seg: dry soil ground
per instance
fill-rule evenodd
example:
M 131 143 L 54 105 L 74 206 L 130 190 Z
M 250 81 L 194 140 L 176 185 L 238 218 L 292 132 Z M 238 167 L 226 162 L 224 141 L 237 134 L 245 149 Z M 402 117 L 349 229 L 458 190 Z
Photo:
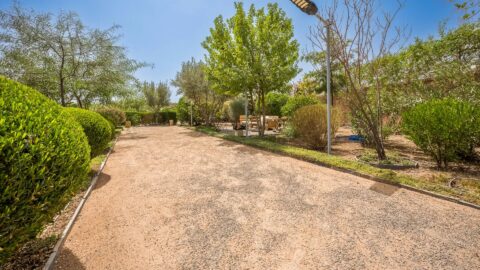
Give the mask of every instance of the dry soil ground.
M 66 242 L 56 265 L 56 269 L 357 269 L 363 268 L 374 269 L 480 269 L 480 211 L 453 203 L 353 176 L 294 159 L 273 154 L 198 133 L 179 127 L 140 127 L 124 131 L 117 144 L 94 191 L 89 198 Z

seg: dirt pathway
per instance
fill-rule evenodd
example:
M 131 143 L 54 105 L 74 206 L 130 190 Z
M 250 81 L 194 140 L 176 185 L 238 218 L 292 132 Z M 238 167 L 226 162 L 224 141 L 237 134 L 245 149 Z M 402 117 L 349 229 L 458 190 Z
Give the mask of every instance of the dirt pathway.
M 180 127 L 142 127 L 131 129 L 121 136 L 96 188 L 88 200 L 66 242 L 56 265 L 56 269 L 333 269 L 427 269 L 480 269 L 480 211 L 423 195 L 342 173 L 290 158 L 284 157 L 197 133 Z

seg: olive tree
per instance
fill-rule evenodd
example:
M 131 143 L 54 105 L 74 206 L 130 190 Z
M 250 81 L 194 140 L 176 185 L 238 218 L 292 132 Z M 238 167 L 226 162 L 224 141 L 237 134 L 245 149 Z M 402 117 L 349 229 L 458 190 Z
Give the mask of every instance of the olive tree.
M 16 3 L 10 10 L 0 11 L 0 73 L 35 88 L 64 106 L 75 101 L 79 107 L 86 107 L 92 102 L 97 101 L 103 103 L 109 103 L 115 95 L 120 95 L 130 81 L 134 78 L 133 73 L 144 64 L 128 58 L 124 48 L 117 45 L 118 37 L 117 31 L 119 27 L 114 26 L 105 30 L 87 28 L 82 22 L 78 15 L 72 12 L 61 12 L 55 16 L 49 13 L 37 13 L 23 9 Z
M 183 61 L 181 70 L 176 74 L 176 78 L 172 82 L 173 86 L 177 87 L 177 94 L 182 95 L 192 102 L 195 107 L 201 113 L 201 117 L 204 123 L 208 126 L 214 118 L 217 112 L 219 112 L 225 100 L 225 96 L 214 91 L 207 80 L 205 73 L 205 64 L 201 61 L 197 62 L 193 57 L 190 61 L 184 62 Z

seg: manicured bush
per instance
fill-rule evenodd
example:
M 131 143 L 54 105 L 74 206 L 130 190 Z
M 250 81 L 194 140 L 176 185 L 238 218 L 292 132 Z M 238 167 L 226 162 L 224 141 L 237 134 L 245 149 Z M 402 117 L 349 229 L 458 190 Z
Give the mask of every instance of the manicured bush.
M 243 97 L 237 97 L 231 101 L 230 100 L 228 113 L 229 119 L 232 123 L 236 123 L 239 121 L 240 115 L 245 115 L 245 98 Z
M 282 107 L 287 103 L 289 99 L 289 95 L 275 92 L 270 92 L 266 95 L 265 99 L 266 107 L 266 114 L 269 115 L 283 116 L 282 113 Z
M 0 265 L 21 244 L 34 237 L 51 218 L 61 209 L 78 188 L 85 184 L 89 170 L 90 152 L 87 139 L 80 125 L 70 117 L 62 113 L 62 108 L 54 102 L 33 89 L 0 76 Z
M 157 124 L 168 124 L 170 120 L 173 120 L 176 125 L 177 120 L 177 116 L 176 111 L 172 110 L 164 110 L 159 113 L 159 118 L 158 118 L 159 123 Z
M 297 110 L 302 107 L 309 105 L 319 104 L 321 102 L 315 96 L 311 96 L 300 95 L 289 98 L 288 100 L 281 110 L 282 116 L 286 116 L 291 117 L 295 112 Z
M 291 122 L 295 135 L 311 148 L 321 150 L 325 148 L 327 144 L 327 113 L 325 105 L 315 104 L 317 105 L 310 105 L 301 107 L 295 112 Z M 332 110 L 332 116 L 331 120 L 332 128 L 332 139 L 339 126 L 339 116 L 336 110 Z
M 113 136 L 112 133 L 112 123 L 111 123 L 99 114 L 95 112 L 78 108 L 65 108 L 64 112 L 74 118 L 82 127 L 88 139 L 89 144 L 91 149 L 91 155 L 95 156 L 99 154 L 107 148 L 108 144 Z M 114 128 L 113 133 L 116 132 Z
M 145 125 L 155 124 L 155 114 L 153 113 L 144 112 L 142 113 L 141 114 L 141 123 Z
M 125 112 L 117 108 L 109 107 L 106 107 L 98 109 L 97 108 L 96 112 L 103 116 L 103 117 L 111 122 L 116 126 L 114 127 L 121 126 L 126 120 L 126 116 Z
M 142 114 L 139 112 L 133 112 L 127 111 L 126 114 L 126 119 L 131 122 L 132 125 L 135 126 L 141 124 Z
M 151 112 L 126 112 L 126 119 L 131 122 L 132 125 L 135 126 L 141 124 L 145 125 L 156 124 L 168 124 L 170 120 L 174 120 L 175 125 L 177 121 L 177 114 L 175 111 L 171 110 L 165 110 L 167 111 L 162 111 L 158 113 L 157 117 L 158 121 L 158 123 L 155 122 L 156 116 L 155 118 L 155 113 Z
M 470 151 L 476 145 L 480 142 L 480 108 L 469 103 L 452 99 L 444 99 L 440 100 L 433 100 L 417 105 L 403 114 L 403 132 L 409 136 L 416 145 L 435 160 L 439 168 L 443 167 L 447 168 L 449 162 L 459 159 L 459 155 Z
M 201 121 L 200 113 L 197 107 L 195 106 L 190 107 L 190 102 L 185 97 L 181 97 L 176 107 L 176 111 L 178 120 L 182 123 L 187 123 L 189 124 L 191 119 L 190 110 L 193 109 L 193 114 L 192 121 L 193 119 L 193 124 L 196 125 L 200 124 L 202 120 Z

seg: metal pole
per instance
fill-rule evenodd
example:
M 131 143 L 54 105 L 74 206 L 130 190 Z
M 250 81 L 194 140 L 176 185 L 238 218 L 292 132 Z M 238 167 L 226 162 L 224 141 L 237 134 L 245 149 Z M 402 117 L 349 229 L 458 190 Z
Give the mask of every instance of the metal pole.
M 330 156 L 331 152 L 331 145 L 332 141 L 331 134 L 331 98 L 332 100 L 331 93 L 331 72 L 330 47 L 331 43 L 330 38 L 331 33 L 330 26 L 330 22 L 327 21 L 325 25 L 327 32 L 326 58 L 327 66 L 327 152 Z
M 246 137 L 248 137 L 249 136 L 248 131 L 249 133 L 249 129 L 248 125 L 249 127 L 248 114 L 248 102 L 247 93 L 245 90 L 245 111 L 246 121 L 246 125 L 245 130 L 246 128 Z

